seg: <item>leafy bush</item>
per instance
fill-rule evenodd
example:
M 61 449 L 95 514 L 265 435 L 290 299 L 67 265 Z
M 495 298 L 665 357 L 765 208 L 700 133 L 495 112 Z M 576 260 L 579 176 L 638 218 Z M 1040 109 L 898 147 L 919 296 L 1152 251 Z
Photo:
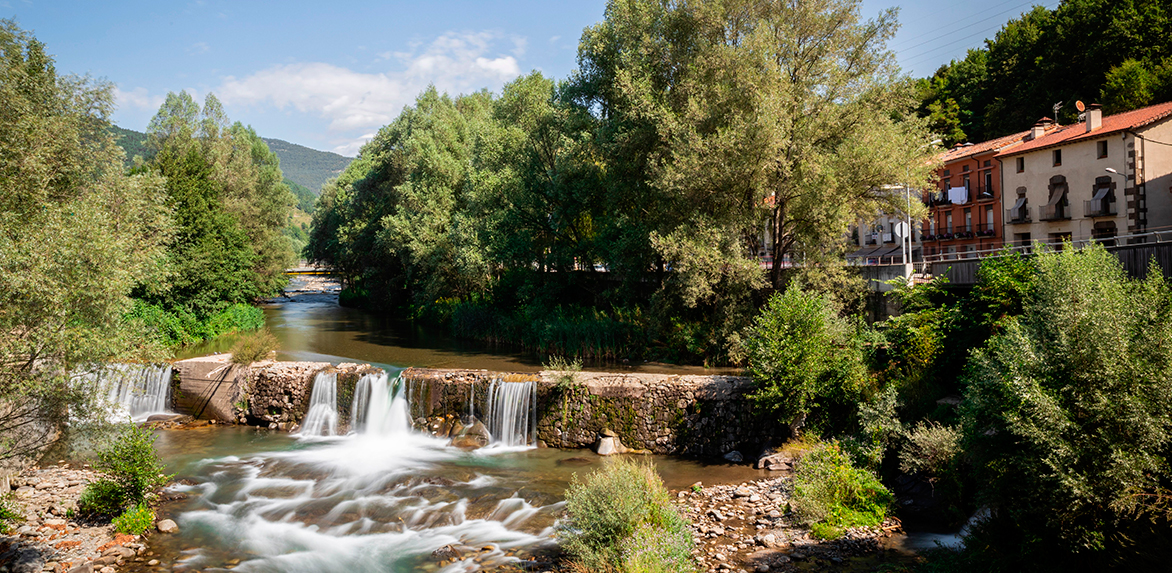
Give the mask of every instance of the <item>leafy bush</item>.
M 133 535 L 141 535 L 150 529 L 154 525 L 155 514 L 148 504 L 144 503 L 139 503 L 128 509 L 120 515 L 112 520 L 112 522 L 118 532 Z
M 967 456 L 973 457 L 987 499 L 1004 527 L 1015 529 L 1018 537 L 1040 546 L 1038 566 L 1086 568 L 1095 565 L 1141 570 L 1149 561 L 1143 555 L 1157 547 L 1172 548 L 1172 519 L 1168 510 L 1172 468 L 1168 454 L 1172 449 L 1172 293 L 1154 263 L 1143 280 L 1129 280 L 1118 259 L 1098 245 L 1077 251 L 1072 249 L 1036 256 L 1038 276 L 1021 318 L 1008 321 L 1003 331 L 972 356 L 968 391 L 962 404 Z
M 864 526 L 877 526 L 882 522 L 893 497 L 872 472 L 854 466 L 850 458 L 834 443 L 820 445 L 807 453 L 796 464 L 794 476 L 794 493 L 792 507 L 799 517 L 812 526 L 812 533 L 822 538 L 834 538 L 839 536 L 845 528 Z
M 8 534 L 11 530 L 12 524 L 23 521 L 24 517 L 15 499 L 15 495 L 11 493 L 0 496 L 0 534 Z
M 672 506 L 668 493 L 652 466 L 620 459 L 580 481 L 575 475 L 565 496 L 568 518 L 559 527 L 562 545 L 583 569 L 600 571 L 641 572 L 676 572 L 695 571 L 691 555 L 693 541 L 686 522 Z
M 571 388 L 575 385 L 577 378 L 577 374 L 582 370 L 582 362 L 580 358 L 576 358 L 572 361 L 568 360 L 562 356 L 551 356 L 548 363 L 543 365 L 545 369 L 555 373 L 554 378 L 555 388 L 561 391 L 567 390 Z
M 935 422 L 926 423 L 921 421 L 905 436 L 906 441 L 900 453 L 900 470 L 906 473 L 919 473 L 933 481 L 946 473 L 955 459 L 962 452 L 960 431 L 957 427 L 945 426 Z
M 858 464 L 874 471 L 878 470 L 892 441 L 902 435 L 904 430 L 897 413 L 900 404 L 897 390 L 894 385 L 890 385 L 871 399 L 859 403 L 858 412 L 860 431 L 857 436 L 852 436 L 844 440 L 842 444 L 851 454 Z
M 193 344 L 225 334 L 240 331 L 255 330 L 264 326 L 264 315 L 262 309 L 239 302 L 209 316 L 202 318 L 182 307 L 170 308 L 137 300 L 127 317 L 129 321 L 137 323 L 147 336 L 152 337 L 169 347 L 175 347 Z
M 792 285 L 783 293 L 774 295 L 756 318 L 747 338 L 748 369 L 759 388 L 752 397 L 758 405 L 778 414 L 796 430 L 811 416 L 810 424 L 818 429 L 833 425 L 843 428 L 854 415 L 866 378 L 858 327 L 839 316 L 828 298 L 807 293 Z
M 119 494 L 119 509 L 147 501 L 156 489 L 167 483 L 173 477 L 163 473 L 165 469 L 154 450 L 155 437 L 150 430 L 129 424 L 109 448 L 99 453 L 95 468 L 109 475 Z M 101 490 L 94 492 L 104 494 L 94 501 L 99 501 L 110 492 L 105 489 L 110 486 L 103 485 Z M 89 487 L 93 488 L 103 482 L 99 481 Z
M 243 365 L 248 365 L 263 359 L 271 352 L 278 347 L 278 340 L 267 330 L 261 330 L 243 337 L 235 343 L 231 351 L 231 361 L 236 364 Z
M 88 485 L 83 491 L 78 500 L 78 511 L 81 515 L 106 517 L 116 515 L 123 509 L 124 497 L 120 485 L 109 479 L 102 479 Z

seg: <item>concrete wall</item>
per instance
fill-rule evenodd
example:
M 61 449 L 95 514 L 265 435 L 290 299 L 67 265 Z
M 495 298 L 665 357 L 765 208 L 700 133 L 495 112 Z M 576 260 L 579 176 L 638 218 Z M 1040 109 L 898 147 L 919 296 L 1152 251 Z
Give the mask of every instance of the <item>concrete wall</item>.
M 1163 121 L 1139 132 L 1141 136 L 1136 143 L 1138 162 L 1143 179 L 1141 182 L 1145 190 L 1145 204 L 1147 220 L 1147 228 L 1151 230 L 1172 228 L 1172 148 L 1165 143 L 1172 142 L 1172 121 Z M 1165 144 L 1153 143 L 1154 140 Z

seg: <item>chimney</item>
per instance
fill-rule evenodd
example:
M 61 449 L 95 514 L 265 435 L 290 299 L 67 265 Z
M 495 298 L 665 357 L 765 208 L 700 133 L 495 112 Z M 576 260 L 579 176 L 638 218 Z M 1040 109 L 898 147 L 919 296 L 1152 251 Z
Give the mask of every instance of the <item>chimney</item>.
M 1092 104 L 1087 107 L 1085 118 L 1086 130 L 1088 133 L 1100 128 L 1102 124 L 1102 117 L 1101 106 L 1098 104 Z
M 1047 117 L 1042 117 L 1032 127 L 1029 139 L 1034 140 L 1044 136 L 1047 128 L 1053 121 Z

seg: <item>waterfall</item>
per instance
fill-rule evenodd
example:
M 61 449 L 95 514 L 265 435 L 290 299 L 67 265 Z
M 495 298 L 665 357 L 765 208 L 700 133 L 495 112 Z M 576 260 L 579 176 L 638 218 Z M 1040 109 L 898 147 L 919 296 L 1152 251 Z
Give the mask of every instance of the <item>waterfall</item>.
M 351 417 L 353 432 L 361 434 L 388 435 L 406 434 L 411 431 L 410 407 L 404 391 L 406 386 L 398 375 L 390 380 L 386 372 L 375 374 L 367 374 L 362 376 L 355 386 L 353 402 L 351 408 Z
M 532 382 L 506 382 L 493 380 L 489 388 L 487 405 L 488 409 L 488 419 L 487 426 L 494 444 L 505 446 L 527 446 L 534 442 L 531 435 L 536 431 L 536 384 Z
M 96 383 L 98 395 L 105 397 L 111 408 L 111 419 L 124 421 L 127 416 L 137 421 L 144 420 L 152 414 L 169 412 L 172 369 L 170 365 L 155 366 L 151 365 L 114 364 L 95 371 L 82 374 L 83 379 Z
M 338 417 L 337 406 L 337 372 L 319 372 L 314 379 L 309 409 L 301 427 L 301 435 L 312 436 L 332 436 L 336 434 Z

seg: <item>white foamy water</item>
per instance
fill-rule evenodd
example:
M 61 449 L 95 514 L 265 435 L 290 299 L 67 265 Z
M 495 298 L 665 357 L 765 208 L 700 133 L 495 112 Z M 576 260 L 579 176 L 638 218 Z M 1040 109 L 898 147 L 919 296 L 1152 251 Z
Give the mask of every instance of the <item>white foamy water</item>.
M 487 426 L 495 445 L 506 447 L 528 446 L 536 443 L 536 384 L 532 382 L 504 382 L 495 380 L 490 384 L 488 398 L 489 409 Z
M 135 421 L 142 421 L 154 414 L 170 413 L 170 390 L 172 374 L 172 368 L 169 364 L 161 365 L 111 364 L 79 375 L 81 379 L 95 387 L 98 394 L 104 398 L 110 410 L 110 420 L 123 421 L 129 418 Z
M 562 504 L 537 505 L 516 487 L 476 472 L 476 465 L 493 459 L 447 447 L 445 441 L 413 431 L 403 380 L 373 373 L 357 381 L 351 406 L 352 434 L 326 440 L 294 441 L 289 449 L 239 457 L 229 456 L 205 461 L 199 469 L 205 483 L 184 487 L 196 509 L 179 515 L 183 546 L 200 548 L 183 552 L 180 563 L 187 568 L 223 567 L 232 559 L 242 560 L 233 570 L 251 572 L 412 572 L 437 562 L 431 553 L 448 545 L 465 557 L 437 570 L 446 573 L 476 571 L 520 559 L 507 554 L 552 543 L 552 526 Z M 506 420 L 527 406 L 518 403 L 500 410 L 500 431 L 512 441 L 523 441 L 529 426 Z M 504 404 L 523 398 L 519 389 L 501 387 L 492 390 L 494 399 Z M 336 386 L 317 379 L 312 393 L 318 397 L 318 386 L 333 388 L 336 414 Z
M 337 374 L 333 372 L 321 372 L 316 375 L 313 383 L 310 403 L 308 411 L 301 425 L 301 435 L 308 436 L 334 436 L 337 432 L 338 411 L 337 406 Z

